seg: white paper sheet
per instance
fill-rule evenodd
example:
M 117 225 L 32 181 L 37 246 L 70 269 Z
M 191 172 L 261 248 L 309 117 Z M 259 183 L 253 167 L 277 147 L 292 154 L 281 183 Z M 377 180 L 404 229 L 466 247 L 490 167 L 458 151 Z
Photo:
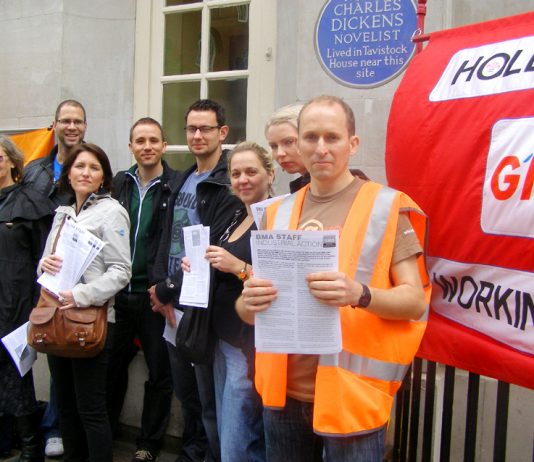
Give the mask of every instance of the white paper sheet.
M 305 277 L 309 273 L 320 271 L 338 271 L 339 231 L 274 231 L 252 231 L 251 238 L 252 261 L 255 277 L 272 281 L 278 292 L 278 297 L 267 310 L 257 314 L 255 318 L 255 345 L 258 351 L 281 353 L 324 354 L 340 352 L 342 346 L 339 310 L 322 303 L 310 294 Z
M 63 258 L 62 266 L 60 271 L 54 275 L 44 273 L 38 278 L 38 282 L 47 289 L 58 296 L 60 291 L 71 290 L 78 282 L 87 268 L 104 246 L 104 242 L 83 227 L 75 223 L 71 220 L 67 219 L 62 228 L 57 244 L 55 254 Z
M 164 330 L 163 333 L 163 338 L 174 346 L 176 346 L 176 336 L 178 327 L 183 316 L 183 311 L 176 309 L 174 309 L 175 316 L 176 320 L 176 327 L 172 328 L 166 319 Z
M 5 336 L 1 340 L 11 357 L 21 376 L 22 377 L 31 369 L 37 357 L 37 353 L 27 342 L 27 335 L 29 324 L 29 322 L 27 322 Z
M 210 271 L 210 265 L 208 261 L 205 257 L 206 250 L 209 245 L 210 232 L 210 228 L 202 225 L 195 225 L 183 228 L 185 252 L 190 261 L 190 272 L 184 271 L 181 292 L 179 302 L 181 305 L 207 308 L 209 299 Z

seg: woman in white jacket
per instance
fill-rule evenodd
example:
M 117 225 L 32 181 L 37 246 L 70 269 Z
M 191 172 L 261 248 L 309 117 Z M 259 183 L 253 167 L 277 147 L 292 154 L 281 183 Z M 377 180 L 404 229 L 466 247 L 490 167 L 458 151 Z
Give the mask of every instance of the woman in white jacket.
M 53 243 L 64 219 L 82 226 L 105 242 L 103 248 L 72 290 L 60 292 L 60 301 L 65 309 L 83 309 L 88 306 L 102 304 L 108 300 L 108 335 L 105 349 L 94 358 L 72 359 L 48 355 L 50 370 L 57 389 L 61 430 L 64 444 L 64 461 L 112 462 L 112 437 L 106 410 L 106 373 L 113 332 L 114 314 L 113 303 L 115 294 L 129 283 L 131 275 L 130 242 L 130 224 L 127 212 L 117 201 L 111 198 L 112 173 L 108 157 L 102 149 L 92 144 L 82 144 L 74 149 L 63 165 L 59 181 L 60 190 L 74 194 L 75 200 L 74 205 L 58 207 L 38 271 L 53 274 L 58 272 L 63 262 L 61 258 L 51 254 Z

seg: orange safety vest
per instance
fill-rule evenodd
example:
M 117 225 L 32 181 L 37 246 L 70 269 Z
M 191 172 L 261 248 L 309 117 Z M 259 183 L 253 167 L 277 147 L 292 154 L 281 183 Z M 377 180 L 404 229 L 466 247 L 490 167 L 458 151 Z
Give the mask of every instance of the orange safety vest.
M 425 329 L 428 310 L 419 321 L 398 321 L 383 319 L 363 309 L 356 309 L 344 305 L 340 310 L 342 337 L 342 352 L 335 354 L 320 355 L 316 378 L 313 425 L 315 433 L 331 436 L 346 436 L 374 431 L 388 422 L 394 397 L 417 351 Z M 423 212 L 407 195 L 373 182 L 366 182 L 362 186 L 353 203 L 343 226 L 339 245 L 340 271 L 372 287 L 384 289 L 391 288 L 390 272 L 399 212 L 407 213 L 423 249 L 425 248 L 427 220 Z M 287 372 L 287 354 L 257 352 L 255 383 L 265 407 L 284 408 L 286 400 Z M 308 186 L 272 205 L 267 210 L 267 229 L 297 229 L 299 219 Z M 431 287 L 423 256 L 417 260 L 428 308 Z

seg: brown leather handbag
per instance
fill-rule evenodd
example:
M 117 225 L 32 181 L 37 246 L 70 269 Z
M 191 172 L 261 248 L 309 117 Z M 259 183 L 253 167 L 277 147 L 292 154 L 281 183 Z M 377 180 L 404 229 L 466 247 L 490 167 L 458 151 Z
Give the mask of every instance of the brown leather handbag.
M 104 305 L 96 307 L 72 308 L 64 310 L 60 310 L 61 305 L 54 295 L 41 288 L 41 293 L 37 305 L 32 311 L 29 318 L 30 322 L 28 333 L 28 344 L 40 352 L 57 356 L 73 358 L 83 358 L 94 357 L 103 350 L 105 344 L 107 332 L 107 301 Z
M 31 312 L 29 317 L 28 344 L 40 352 L 57 356 L 73 358 L 84 358 L 93 357 L 102 351 L 105 345 L 107 332 L 107 312 L 108 302 L 101 306 L 84 307 L 61 310 L 61 304 L 55 295 L 41 288 L 40 295 L 37 305 Z M 52 250 L 54 252 L 63 223 L 57 233 Z

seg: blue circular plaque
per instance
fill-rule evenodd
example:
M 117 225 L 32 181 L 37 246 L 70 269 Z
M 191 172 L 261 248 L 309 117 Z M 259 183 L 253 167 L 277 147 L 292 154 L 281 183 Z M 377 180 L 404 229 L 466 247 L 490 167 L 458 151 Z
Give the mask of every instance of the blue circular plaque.
M 414 53 L 415 45 L 411 40 L 417 26 L 416 6 L 412 0 L 328 0 L 323 8 L 316 24 L 315 37 L 316 52 L 321 65 L 330 76 L 341 84 L 356 88 L 370 88 L 382 85 L 393 79 L 405 69 Z

